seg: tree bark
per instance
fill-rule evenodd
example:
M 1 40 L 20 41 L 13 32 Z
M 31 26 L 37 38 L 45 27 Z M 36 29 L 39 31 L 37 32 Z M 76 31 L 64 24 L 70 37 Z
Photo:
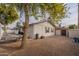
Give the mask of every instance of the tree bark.
M 22 40 L 21 48 L 26 48 L 26 47 L 27 43 L 26 45 L 27 41 L 27 33 L 29 25 L 29 17 L 28 10 L 29 12 L 28 5 L 29 4 L 24 4 L 24 6 L 25 18 L 24 29 L 23 30 L 24 32 Z

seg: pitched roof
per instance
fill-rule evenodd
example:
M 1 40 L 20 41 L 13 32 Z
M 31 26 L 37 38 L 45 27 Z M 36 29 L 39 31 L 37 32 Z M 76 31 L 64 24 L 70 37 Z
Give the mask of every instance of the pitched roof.
M 29 25 L 35 25 L 40 23 L 47 22 L 51 24 L 52 26 L 57 27 L 53 24 L 55 23 L 53 23 L 46 18 L 47 19 L 38 19 L 38 20 L 33 17 L 30 17 L 29 21 Z
M 39 23 L 47 21 L 45 20 L 47 19 L 44 19 L 40 17 L 40 19 L 36 19 L 36 18 L 32 16 L 30 17 L 29 18 L 29 24 L 38 24 Z
M 47 20 L 41 20 L 39 21 L 30 23 L 29 25 L 33 25 L 45 22 L 47 22 Z

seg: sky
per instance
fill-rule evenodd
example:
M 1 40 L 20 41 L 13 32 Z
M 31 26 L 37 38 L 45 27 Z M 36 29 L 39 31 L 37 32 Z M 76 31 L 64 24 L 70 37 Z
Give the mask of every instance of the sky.
M 69 12 L 72 13 L 68 16 L 71 18 L 66 18 L 62 20 L 62 26 L 65 26 L 73 24 L 77 24 L 78 22 L 78 4 L 76 3 L 72 3 L 67 5 L 70 7 Z
M 68 16 L 71 18 L 66 18 L 62 19 L 61 24 L 61 26 L 65 26 L 73 24 L 77 24 L 78 22 L 78 4 L 76 3 L 70 3 L 69 2 L 68 7 L 70 7 L 69 12 L 72 13 Z M 28 23 L 32 23 L 37 22 L 37 19 L 36 21 L 34 17 L 30 17 L 30 22 Z M 16 22 L 14 23 L 9 25 L 9 27 L 16 27 L 14 26 Z M 20 20 L 26 19 L 24 17 L 24 16 L 23 12 L 22 15 L 22 16 Z

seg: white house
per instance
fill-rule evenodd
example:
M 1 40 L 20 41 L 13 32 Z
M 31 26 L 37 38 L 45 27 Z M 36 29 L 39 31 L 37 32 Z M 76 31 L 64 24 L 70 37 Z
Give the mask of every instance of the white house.
M 34 38 L 38 37 L 39 38 L 43 37 L 52 36 L 55 34 L 55 30 L 54 26 L 51 25 L 48 21 L 44 20 L 42 21 L 41 21 L 34 23 L 29 24 L 28 35 L 29 38 Z

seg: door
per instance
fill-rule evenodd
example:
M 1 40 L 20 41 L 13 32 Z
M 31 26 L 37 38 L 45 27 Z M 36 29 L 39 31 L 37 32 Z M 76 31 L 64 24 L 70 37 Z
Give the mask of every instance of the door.
M 36 34 L 35 37 L 35 39 L 38 39 L 39 38 L 39 34 Z
M 62 36 L 66 36 L 66 30 L 61 30 L 61 34 Z

